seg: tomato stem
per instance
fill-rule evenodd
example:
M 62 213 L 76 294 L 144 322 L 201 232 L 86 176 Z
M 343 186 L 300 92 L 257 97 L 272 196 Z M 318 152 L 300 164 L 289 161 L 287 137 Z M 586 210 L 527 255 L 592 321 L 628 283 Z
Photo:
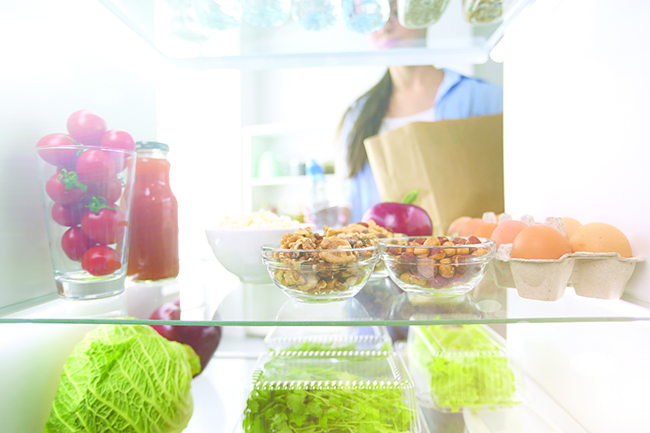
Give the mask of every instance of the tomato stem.
M 93 213 L 98 213 L 100 209 L 105 208 L 111 209 L 112 210 L 116 210 L 116 209 L 106 204 L 107 202 L 104 196 L 93 196 L 92 197 L 87 206 L 86 207 Z
M 73 171 L 67 171 L 66 169 L 62 169 L 58 176 L 57 175 L 58 180 L 62 182 L 65 186 L 65 190 L 70 190 L 74 187 L 78 187 L 84 191 L 87 189 L 87 186 L 78 181 L 78 174 Z

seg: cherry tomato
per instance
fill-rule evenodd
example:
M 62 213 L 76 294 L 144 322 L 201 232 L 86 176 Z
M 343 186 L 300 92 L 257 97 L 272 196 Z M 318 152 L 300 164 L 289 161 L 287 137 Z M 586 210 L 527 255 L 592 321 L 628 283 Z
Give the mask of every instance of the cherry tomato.
M 52 219 L 59 224 L 63 226 L 73 227 L 80 224 L 82 216 L 85 210 L 85 206 L 82 200 L 78 202 L 67 204 L 55 203 L 52 208 L 51 213 Z
M 67 129 L 71 137 L 82 144 L 89 145 L 99 145 L 102 137 L 107 129 L 107 125 L 104 119 L 96 113 L 90 110 L 80 110 L 71 114 L 67 121 Z
M 93 184 L 89 184 L 86 193 L 86 197 L 90 199 L 92 196 L 105 197 L 106 203 L 111 204 L 117 202 L 120 197 L 122 193 L 122 186 L 121 182 L 118 177 L 114 177 L 106 183 Z
M 98 243 L 107 245 L 116 243 L 122 239 L 127 223 L 122 212 L 107 208 L 103 208 L 95 213 L 89 209 L 84 212 L 81 219 L 81 228 L 88 238 Z
M 120 269 L 121 265 L 120 259 L 118 254 L 114 249 L 104 245 L 90 247 L 83 255 L 82 260 L 82 268 L 92 275 L 99 276 L 108 275 Z
M 36 145 L 39 156 L 48 163 L 58 167 L 69 168 L 74 167 L 78 149 L 48 149 L 48 147 L 65 145 L 78 146 L 78 143 L 73 140 L 70 136 L 60 133 L 47 134 L 39 140 Z
M 102 137 L 101 142 L 101 146 L 105 148 L 109 148 L 122 149 L 130 151 L 135 151 L 136 144 L 133 138 L 128 132 L 122 130 L 114 129 L 106 132 Z M 112 155 L 116 163 L 116 172 L 121 172 L 126 166 L 127 155 L 116 152 L 112 154 Z
M 116 165 L 114 160 L 111 156 L 109 152 L 101 150 L 88 150 L 79 155 L 76 164 L 76 169 L 79 176 L 79 180 L 84 183 L 99 183 L 108 182 L 116 173 Z
M 69 228 L 62 236 L 61 241 L 62 249 L 69 258 L 74 261 L 81 261 L 84 254 L 88 249 L 95 245 L 95 242 L 91 241 L 83 232 L 79 226 Z
M 55 174 L 47 181 L 45 189 L 48 196 L 57 203 L 64 204 L 74 203 L 79 201 L 85 196 L 85 186 L 76 180 L 76 173 L 62 170 Z
M 123 149 L 131 151 L 135 150 L 136 145 L 134 140 L 132 136 L 128 132 L 121 130 L 116 129 L 112 129 L 105 132 L 102 137 L 100 143 L 102 147 L 112 148 Z

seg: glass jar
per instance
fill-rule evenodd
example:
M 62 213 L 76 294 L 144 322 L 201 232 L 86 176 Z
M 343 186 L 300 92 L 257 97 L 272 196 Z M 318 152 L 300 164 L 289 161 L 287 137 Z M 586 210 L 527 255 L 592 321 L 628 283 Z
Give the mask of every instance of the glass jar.
M 469 23 L 476 26 L 494 24 L 502 21 L 504 14 L 508 8 L 510 3 L 508 0 L 463 0 L 462 2 L 463 16 L 464 20 Z
M 437 22 L 445 11 L 447 7 L 449 0 L 397 0 L 398 12 L 398 20 L 402 26 L 411 29 L 417 29 L 429 27 Z
M 177 277 L 179 272 L 178 209 L 177 200 L 171 189 L 169 180 L 170 164 L 167 158 L 169 146 L 159 142 L 137 142 L 136 147 L 137 157 L 131 220 L 131 229 L 127 275 L 138 281 L 155 281 Z

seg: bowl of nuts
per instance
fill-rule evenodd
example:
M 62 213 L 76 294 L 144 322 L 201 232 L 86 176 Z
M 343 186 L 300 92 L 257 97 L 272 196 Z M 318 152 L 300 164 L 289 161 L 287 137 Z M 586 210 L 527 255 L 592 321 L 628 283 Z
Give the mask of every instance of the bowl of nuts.
M 304 302 L 322 302 L 343 301 L 356 295 L 366 283 L 380 259 L 380 246 L 376 238 L 362 233 L 342 233 L 325 227 L 324 234 L 314 233 L 309 227 L 297 229 L 294 233 L 284 233 L 280 245 L 266 245 L 262 247 L 262 259 L 274 283 L 290 298 Z
M 495 243 L 487 238 L 479 238 L 475 236 L 465 237 L 441 237 L 431 236 L 425 237 L 391 238 L 381 240 L 382 250 L 381 255 L 391 278 L 397 285 L 405 291 L 416 295 L 435 296 L 455 296 L 462 295 L 474 289 L 485 276 L 488 264 L 495 255 Z

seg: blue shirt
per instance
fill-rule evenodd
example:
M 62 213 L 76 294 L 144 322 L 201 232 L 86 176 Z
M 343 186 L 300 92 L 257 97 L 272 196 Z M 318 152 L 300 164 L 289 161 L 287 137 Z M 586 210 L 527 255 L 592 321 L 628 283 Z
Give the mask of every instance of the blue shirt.
M 456 72 L 444 69 L 444 77 L 436 95 L 434 107 L 434 120 L 450 120 L 498 114 L 503 112 L 503 93 L 500 87 L 482 80 L 464 76 Z M 361 221 L 363 214 L 367 209 L 381 201 L 370 166 L 368 162 L 355 177 L 345 180 L 344 199 L 351 210 L 351 219 L 349 223 Z M 359 112 L 361 104 L 357 104 L 344 121 L 342 128 L 341 135 L 343 141 L 342 155 L 347 155 L 348 137 L 350 131 Z

